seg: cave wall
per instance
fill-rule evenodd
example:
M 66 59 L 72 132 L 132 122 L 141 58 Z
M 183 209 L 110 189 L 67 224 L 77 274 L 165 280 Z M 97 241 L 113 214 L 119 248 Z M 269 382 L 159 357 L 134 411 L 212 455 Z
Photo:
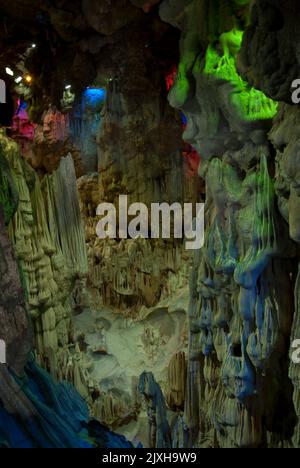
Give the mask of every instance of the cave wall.
M 89 260 L 89 278 L 92 288 L 99 291 L 103 303 L 134 311 L 143 306 L 151 307 L 157 304 L 162 297 L 167 296 L 184 285 L 188 272 L 189 254 L 184 252 L 183 243 L 179 241 L 157 240 L 102 240 L 96 237 L 96 227 L 99 219 L 96 215 L 97 206 L 101 202 L 113 203 L 117 208 L 119 203 L 119 195 L 128 195 L 128 206 L 132 203 L 144 203 L 150 209 L 152 203 L 195 202 L 199 195 L 197 186 L 196 173 L 189 174 L 183 156 L 183 147 L 181 139 L 182 127 L 180 116 L 175 114 L 169 105 L 164 102 L 164 77 L 162 73 L 156 77 L 146 75 L 146 71 L 142 69 L 143 75 L 139 74 L 128 83 L 123 75 L 110 82 L 97 138 L 99 161 L 98 173 L 81 177 L 78 181 L 82 212 L 86 228 Z M 143 88 L 139 81 L 144 79 Z M 133 50 L 132 56 L 137 57 Z
M 33 344 L 37 363 L 50 372 L 54 379 L 69 381 L 74 385 L 84 398 L 88 399 L 90 394 L 84 361 L 81 357 L 79 349 L 75 349 L 73 322 L 73 312 L 76 307 L 82 307 L 85 300 L 85 286 L 88 269 L 84 231 L 80 212 L 74 165 L 71 155 L 62 159 L 58 169 L 52 174 L 40 178 L 35 170 L 21 157 L 18 145 L 2 132 L 0 137 L 3 150 L 2 159 L 7 168 L 3 175 L 3 181 L 10 180 L 15 192 L 16 204 L 14 213 L 6 207 L 9 214 L 8 232 L 18 261 L 22 277 L 26 308 L 33 331 L 34 339 Z M 4 259 L 10 259 L 4 253 Z M 16 288 L 20 280 L 16 279 Z M 8 170 L 9 178 L 5 175 Z
M 206 182 L 206 246 L 196 255 L 191 280 L 191 299 L 189 313 L 189 354 L 185 416 L 190 446 L 211 447 L 282 447 L 299 446 L 299 431 L 297 421 L 299 413 L 299 369 L 290 359 L 291 342 L 299 335 L 299 283 L 297 279 L 299 255 L 299 181 L 297 141 L 299 108 L 291 105 L 290 85 L 300 71 L 297 56 L 297 34 L 292 34 L 297 9 L 296 2 L 288 2 L 288 6 L 266 1 L 247 2 L 197 1 L 182 2 L 165 0 L 160 7 L 161 18 L 181 29 L 181 58 L 175 83 L 169 95 L 170 104 L 186 113 L 188 123 L 184 138 L 196 148 L 202 159 L 199 175 Z
M 1 322 L 2 324 L 0 337 L 6 344 L 6 359 L 17 374 L 21 372 L 27 360 L 27 356 L 32 346 L 32 332 L 27 314 L 18 266 L 7 234 L 6 225 L 11 219 L 17 207 L 19 198 L 11 176 L 10 169 L 4 154 L 11 153 L 15 155 L 17 150 L 16 145 L 10 141 L 1 133 L 1 144 L 0 148 L 1 156 L 1 187 L 0 192 L 1 214 Z
M 175 416 L 182 411 L 185 387 L 182 383 L 185 373 L 185 355 L 187 340 L 185 320 L 188 304 L 188 279 L 191 262 L 190 252 L 185 251 L 183 242 L 175 240 L 128 239 L 102 240 L 96 236 L 96 227 L 99 219 L 96 215 L 96 208 L 100 202 L 112 203 L 118 208 L 119 195 L 128 195 L 128 204 L 140 202 L 146 204 L 149 209 L 152 202 L 195 202 L 200 200 L 202 186 L 198 183 L 197 170 L 198 160 L 196 155 L 194 168 L 190 166 L 189 154 L 182 141 L 183 124 L 181 115 L 167 103 L 167 89 L 166 78 L 174 67 L 176 51 L 168 53 L 172 43 L 168 37 L 166 25 L 156 23 L 155 32 L 149 18 L 144 30 L 136 27 L 114 33 L 109 46 L 102 54 L 97 67 L 96 84 L 105 76 L 110 76 L 106 89 L 106 97 L 97 134 L 98 156 L 98 173 L 87 174 L 78 179 L 81 209 L 85 225 L 89 266 L 88 285 L 92 314 L 84 314 L 76 320 L 84 332 L 85 340 L 91 347 L 94 369 L 92 374 L 99 379 L 100 395 L 94 407 L 95 413 L 100 420 L 131 438 L 138 438 L 148 447 L 146 409 L 137 388 L 138 376 L 146 369 L 155 369 L 155 377 L 165 394 Z M 112 338 L 119 326 L 124 352 L 120 353 Z M 113 372 L 105 378 L 106 369 L 116 359 Z M 151 445 L 155 446 L 164 438 L 152 436 Z M 99 352 L 102 356 L 103 371 L 99 363 Z M 133 349 L 138 349 L 138 355 L 131 354 Z M 89 321 L 89 328 L 84 323 L 85 319 Z
M 106 97 L 96 138 L 98 150 L 98 172 L 86 174 L 78 179 L 81 210 L 85 226 L 89 271 L 87 284 L 90 295 L 90 313 L 84 314 L 76 320 L 84 332 L 85 341 L 89 344 L 94 365 L 93 376 L 98 378 L 100 394 L 94 407 L 95 415 L 111 427 L 140 440 L 147 445 L 147 423 L 144 406 L 137 388 L 140 373 L 146 368 L 156 367 L 156 377 L 166 393 L 169 389 L 168 365 L 173 355 L 186 349 L 187 339 L 185 325 L 185 316 L 188 304 L 188 279 L 191 257 L 184 249 L 183 242 L 171 240 L 129 239 L 99 239 L 96 234 L 96 227 L 99 219 L 96 215 L 97 205 L 102 202 L 112 203 L 118 208 L 119 195 L 128 195 L 128 204 L 140 202 L 146 204 L 149 210 L 152 202 L 195 202 L 200 194 L 196 171 L 192 171 L 183 157 L 184 146 L 181 138 L 183 125 L 180 114 L 170 107 L 166 99 L 167 93 L 165 75 L 170 65 L 158 62 L 156 48 L 147 42 L 153 39 L 147 30 L 116 33 L 114 40 L 97 67 L 97 80 L 106 75 L 112 76 L 106 87 Z M 123 353 L 113 343 L 112 333 L 122 333 Z M 115 362 L 114 371 L 107 374 L 106 368 L 111 365 L 110 361 Z M 172 389 L 176 395 L 176 383 L 172 383 Z M 91 324 L 88 328 L 84 323 L 85 319 Z M 133 355 L 133 349 L 138 349 L 138 354 Z
M 190 284 L 189 329 L 189 356 L 185 360 L 185 324 L 181 320 L 183 340 L 171 348 L 163 372 L 143 373 L 138 388 L 145 399 L 151 430 L 148 441 L 150 446 L 237 447 L 299 447 L 300 388 L 298 367 L 291 359 L 291 345 L 299 336 L 299 162 L 298 145 L 299 109 L 291 104 L 291 82 L 299 77 L 298 30 L 299 6 L 296 1 L 242 0 L 180 0 L 116 2 L 87 0 L 55 5 L 16 1 L 14 9 L 4 0 L 0 8 L 14 17 L 7 27 L 7 37 L 1 39 L 13 66 L 22 45 L 13 38 L 22 18 L 41 45 L 25 61 L 35 78 L 28 96 L 33 124 L 16 119 L 12 131 L 29 166 L 20 158 L 13 143 L 1 134 L 6 159 L 1 174 L 8 174 L 7 160 L 12 173 L 1 180 L 0 198 L 6 222 L 11 218 L 19 193 L 19 206 L 8 231 L 17 253 L 28 298 L 20 299 L 17 269 L 5 234 L 1 241 L 3 271 L 10 266 L 20 306 L 15 312 L 17 326 L 3 329 L 12 359 L 17 342 L 22 352 L 14 364 L 16 370 L 23 369 L 31 345 L 24 305 L 28 306 L 34 328 L 37 360 L 56 377 L 72 382 L 89 404 L 93 414 L 113 427 L 132 421 L 141 407 L 135 375 L 132 381 L 133 390 L 124 396 L 115 391 L 115 378 L 102 393 L 91 377 L 92 362 L 87 358 L 87 339 L 98 338 L 93 354 L 107 355 L 107 344 L 102 345 L 103 324 L 93 318 L 91 329 L 74 337 L 73 316 L 100 306 L 109 306 L 117 312 L 110 321 L 121 320 L 125 330 L 145 325 L 142 350 L 157 357 L 167 337 L 160 330 L 168 327 L 170 310 L 186 309 L 177 294 L 187 285 L 189 260 L 180 245 L 139 240 L 119 242 L 97 240 L 95 208 L 102 201 L 116 203 L 119 193 L 128 194 L 130 202 L 196 201 L 206 185 L 206 246 L 195 255 Z M 71 82 L 78 103 L 86 86 L 103 86 L 108 90 L 104 107 L 77 116 L 62 108 L 60 101 L 65 84 Z M 188 121 L 183 136 L 202 158 L 198 178 L 185 171 L 181 138 L 182 124 L 179 109 Z M 180 33 L 180 58 L 168 105 L 165 78 L 177 62 L 175 27 Z M 0 312 L 7 322 L 7 299 L 4 293 Z M 11 177 L 18 188 L 7 201 L 7 191 L 12 191 Z M 37 32 L 31 18 L 36 18 L 45 33 Z M 28 366 L 26 372 L 39 379 L 39 371 Z M 75 218 L 75 235 L 67 235 Z M 73 163 L 78 178 L 79 203 Z M 49 60 L 42 62 L 45 51 L 49 51 Z M 159 4 L 161 22 L 155 15 Z M 86 302 L 86 287 L 92 302 Z
M 76 95 L 74 105 L 65 98 L 61 110 L 47 102 L 37 123 L 30 122 L 35 104 L 41 107 L 41 100 L 29 101 L 28 110 L 19 110 L 14 117 L 12 135 L 21 149 L 21 156 L 7 157 L 21 198 L 16 214 L 9 227 L 11 237 L 23 269 L 28 298 L 27 302 L 34 329 L 36 360 L 56 379 L 72 383 L 88 404 L 91 415 L 114 429 L 134 422 L 133 437 L 143 438 L 147 426 L 142 403 L 137 388 L 139 374 L 147 367 L 157 365 L 156 377 L 167 393 L 170 387 L 170 405 L 177 411 L 183 410 L 182 382 L 168 376 L 169 360 L 172 369 L 177 369 L 176 353 L 181 353 L 182 363 L 187 342 L 185 319 L 188 301 L 188 274 L 192 258 L 184 251 L 183 242 L 132 240 L 101 240 L 96 237 L 96 207 L 101 202 L 117 203 L 119 194 L 128 194 L 129 203 L 141 201 L 149 206 L 151 202 L 195 202 L 199 194 L 196 170 L 198 159 L 194 158 L 194 167 L 190 167 L 188 151 L 183 155 L 182 118 L 167 102 L 166 75 L 174 64 L 174 51 L 164 62 L 169 50 L 169 27 L 152 18 L 131 30 L 119 31 L 119 24 L 112 38 L 105 40 L 98 50 L 94 41 L 83 43 L 81 47 L 98 51 L 99 61 L 95 66 L 96 76 L 91 75 Z M 85 99 L 93 90 L 106 88 L 106 100 L 95 107 Z M 123 352 L 111 343 L 113 335 L 119 332 L 122 328 L 124 346 L 130 350 Z M 79 213 L 74 164 L 76 173 L 81 214 Z M 131 352 L 137 368 L 127 368 L 132 359 Z M 111 360 L 114 364 L 113 372 L 108 373 Z M 85 240 L 87 245 L 88 266 L 86 262 Z M 84 240 L 81 221 L 86 229 Z M 136 342 L 131 346 L 132 333 Z M 180 395 L 176 400 L 178 384 Z
M 0 140 L 0 269 L 0 310 L 1 326 L 0 339 L 5 341 L 6 349 L 6 363 L 0 363 L 0 448 L 74 448 L 119 447 L 128 448 L 133 446 L 124 438 L 112 433 L 95 421 L 91 421 L 87 404 L 71 384 L 63 383 L 58 384 L 47 372 L 39 367 L 33 353 L 35 348 L 44 355 L 42 359 L 57 351 L 50 336 L 54 332 L 47 327 L 41 327 L 40 333 L 35 333 L 37 314 L 33 314 L 32 304 L 29 304 L 29 296 L 34 293 L 32 285 L 28 278 L 28 265 L 32 266 L 43 259 L 43 255 L 35 255 L 28 249 L 26 260 L 19 250 L 14 248 L 8 233 L 8 224 L 17 216 L 24 218 L 29 222 L 33 213 L 29 198 L 24 196 L 27 188 L 18 147 L 16 143 L 6 137 L 5 132 L 1 129 Z M 44 297 L 42 302 L 34 306 L 43 315 L 42 322 L 48 323 L 49 308 L 45 307 Z M 19 229 L 15 230 L 19 242 L 29 239 Z M 38 179 L 32 178 L 32 171 L 29 171 L 31 178 L 30 186 L 34 191 L 34 183 L 38 184 Z M 49 280 L 53 279 L 48 270 L 43 272 Z M 41 224 L 35 223 L 40 229 L 39 234 L 42 238 Z M 34 344 L 34 336 L 40 343 Z M 45 286 L 39 290 L 45 292 Z M 36 270 L 32 269 L 31 274 Z

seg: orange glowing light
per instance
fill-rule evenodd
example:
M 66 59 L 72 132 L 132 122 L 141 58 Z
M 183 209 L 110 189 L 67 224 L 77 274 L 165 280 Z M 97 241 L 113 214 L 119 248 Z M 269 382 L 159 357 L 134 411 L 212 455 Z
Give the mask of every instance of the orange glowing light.
M 25 78 L 25 80 L 29 85 L 32 81 L 32 77 L 30 75 L 26 75 Z

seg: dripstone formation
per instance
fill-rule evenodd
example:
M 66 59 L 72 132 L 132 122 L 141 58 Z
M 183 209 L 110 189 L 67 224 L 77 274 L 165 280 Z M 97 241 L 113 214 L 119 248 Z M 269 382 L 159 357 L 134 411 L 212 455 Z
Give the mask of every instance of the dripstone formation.
M 191 297 L 189 313 L 189 356 L 185 416 L 190 444 L 205 447 L 287 447 L 299 445 L 297 417 L 299 413 L 298 382 L 299 369 L 289 360 L 291 342 L 299 333 L 298 323 L 299 281 L 297 277 L 298 264 L 299 196 L 297 189 L 297 128 L 298 108 L 291 105 L 290 87 L 299 70 L 299 63 L 293 53 L 297 43 L 297 36 L 290 37 L 293 19 L 288 15 L 289 7 L 295 12 L 295 2 L 289 2 L 287 8 L 264 1 L 253 2 L 249 15 L 239 2 L 184 2 L 180 8 L 178 2 L 165 1 L 160 8 L 161 18 L 182 29 L 181 59 L 175 84 L 169 96 L 170 103 L 185 113 L 188 123 L 184 138 L 196 147 L 202 158 L 200 175 L 206 181 L 206 246 L 196 254 L 191 282 Z M 229 24 L 223 17 L 224 4 L 231 12 Z M 285 74 L 283 69 L 289 60 L 294 63 Z M 204 21 L 209 28 L 201 27 Z
M 300 79 L 299 30 L 300 8 L 296 0 L 211 0 L 100 0 L 75 0 L 71 2 L 1 1 L 0 68 L 4 70 L 8 63 L 15 72 L 14 78 L 6 76 L 8 101 L 1 119 L 0 142 L 0 338 L 7 344 L 7 366 L 0 365 L 0 446 L 69 447 L 234 448 L 291 448 L 300 446 L 300 368 L 293 356 L 293 344 L 300 339 L 300 286 L 299 253 L 300 231 L 300 107 L 292 103 L 292 81 Z M 205 203 L 205 245 L 192 256 L 180 239 L 100 239 L 96 234 L 98 204 L 105 202 L 118 206 L 119 195 L 128 195 L 128 203 Z M 17 73 L 24 79 L 16 84 Z

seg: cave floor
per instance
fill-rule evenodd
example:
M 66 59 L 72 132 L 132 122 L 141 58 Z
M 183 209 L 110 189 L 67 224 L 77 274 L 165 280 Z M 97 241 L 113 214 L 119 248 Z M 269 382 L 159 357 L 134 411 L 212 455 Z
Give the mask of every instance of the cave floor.
M 142 401 L 136 390 L 139 377 L 144 371 L 152 372 L 155 368 L 155 378 L 161 386 L 163 391 L 167 390 L 168 365 L 173 355 L 183 350 L 187 350 L 187 313 L 189 298 L 188 285 L 178 291 L 172 298 L 162 300 L 156 307 L 150 308 L 143 307 L 140 311 L 137 319 L 127 318 L 118 310 L 104 306 L 87 308 L 74 318 L 75 335 L 83 348 L 90 379 L 99 388 L 100 398 L 100 413 L 94 416 L 103 420 L 112 428 L 133 441 L 140 441 L 145 445 L 146 439 L 147 415 Z M 118 411 L 111 411 L 106 407 L 118 406 Z

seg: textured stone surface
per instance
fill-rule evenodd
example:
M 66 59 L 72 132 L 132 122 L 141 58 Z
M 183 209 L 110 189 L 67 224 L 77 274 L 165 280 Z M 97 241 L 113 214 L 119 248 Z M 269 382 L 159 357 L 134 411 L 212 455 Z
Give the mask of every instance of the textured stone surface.
M 78 362 L 78 354 L 71 355 L 68 348 L 72 341 L 72 308 L 82 306 L 85 279 L 88 270 L 84 233 L 79 207 L 75 171 L 71 155 L 60 162 L 59 169 L 51 176 L 45 176 L 41 182 L 34 170 L 20 158 L 16 145 L 10 141 L 7 145 L 15 151 L 4 151 L 19 198 L 18 208 L 9 225 L 10 239 L 14 246 L 22 274 L 24 292 L 26 292 L 26 305 L 34 331 L 36 356 L 38 363 L 51 372 L 53 377 L 71 381 L 82 395 L 88 397 L 88 384 L 85 374 L 84 363 Z M 4 277 L 10 286 L 16 288 L 16 295 L 19 286 L 18 273 L 14 270 Z M 4 257 L 9 266 L 12 262 L 8 251 Z M 19 326 L 21 332 L 26 325 L 25 317 Z M 14 312 L 22 318 L 19 304 Z M 3 296 L 5 301 L 6 288 L 3 284 Z M 7 327 L 6 334 L 12 325 L 11 321 Z M 3 265 L 3 273 L 9 268 Z M 14 300 L 9 292 L 9 301 Z M 15 299 L 20 300 L 20 292 Z M 4 143 L 9 141 L 3 136 Z
M 96 237 L 96 207 L 102 201 L 116 202 L 118 190 L 129 195 L 129 201 L 149 203 L 156 201 L 195 201 L 199 193 L 196 175 L 198 156 L 190 160 L 188 150 L 183 159 L 182 124 L 180 115 L 167 104 L 165 77 L 173 67 L 177 51 L 173 49 L 171 28 L 153 16 L 147 16 L 127 1 L 111 7 L 110 2 L 82 2 L 83 20 L 80 25 L 76 19 L 76 6 L 61 5 L 62 9 L 45 7 L 49 15 L 46 21 L 56 40 L 56 47 L 63 43 L 64 50 L 63 69 L 68 72 L 64 76 L 58 62 L 58 55 L 49 50 L 49 61 L 40 77 L 37 65 L 41 60 L 41 43 L 30 54 L 28 65 L 35 81 L 25 98 L 33 98 L 28 115 L 39 123 L 34 126 L 34 141 L 22 141 L 22 155 L 41 176 L 41 185 L 36 173 L 18 161 L 11 161 L 23 197 L 12 231 L 17 251 L 25 266 L 25 277 L 29 293 L 29 304 L 35 330 L 37 358 L 55 377 L 71 381 L 88 402 L 92 413 L 113 428 L 129 423 L 141 412 L 140 421 L 146 421 L 139 401 L 136 409 L 137 380 L 142 371 L 158 362 L 157 378 L 167 392 L 167 371 L 169 356 L 186 348 L 186 330 L 179 331 L 184 327 L 187 304 L 187 287 L 190 259 L 184 252 L 182 243 L 165 242 L 123 241 L 101 242 Z M 73 270 L 73 264 L 66 272 L 67 256 L 56 265 L 56 239 L 60 248 L 62 230 L 66 234 L 66 225 L 59 222 L 56 209 L 62 203 L 64 216 L 68 209 L 63 184 L 55 184 L 62 159 L 68 152 L 72 153 L 77 175 L 86 174 L 78 180 L 82 214 L 86 225 L 89 265 L 88 284 L 93 310 L 80 294 L 84 280 L 80 278 L 73 284 L 78 272 Z M 99 337 L 98 322 L 90 324 L 96 330 L 86 330 L 85 323 L 90 323 L 91 311 L 101 315 L 105 305 L 113 308 L 117 324 L 124 321 L 124 340 L 130 340 L 131 332 L 138 338 L 127 354 L 109 343 L 116 332 L 114 326 L 106 345 Z M 107 98 L 104 109 L 85 106 L 83 89 L 88 85 L 90 89 L 107 87 Z M 72 94 L 64 94 L 63 109 L 58 110 L 62 90 L 57 83 L 71 83 L 76 103 L 72 109 Z M 105 379 L 110 357 L 107 353 L 113 353 L 112 359 L 120 362 L 109 377 Z M 132 355 L 139 358 L 135 371 L 125 370 Z M 79 327 L 73 330 L 72 310 L 78 317 Z M 184 296 L 175 307 L 170 298 Z M 121 373 L 124 384 L 121 390 L 116 383 Z M 103 369 L 99 368 L 99 354 L 103 353 Z M 139 429 L 128 430 L 134 437 L 139 435 Z M 173 331 L 173 337 L 165 330 L 169 325 Z M 77 40 L 74 48 L 66 43 Z M 20 142 L 20 131 L 13 135 Z M 47 68 L 50 74 L 43 85 Z M 148 11 L 152 5 L 146 4 L 144 10 Z M 76 39 L 76 28 L 82 30 Z M 36 245 L 30 246 L 32 236 Z M 49 45 L 46 40 L 44 52 Z M 44 93 L 41 100 L 41 85 Z M 74 239 L 68 239 L 73 246 Z M 132 376 L 136 382 L 131 384 Z
M 0 339 L 4 340 L 6 344 L 6 359 L 8 364 L 15 372 L 20 373 L 23 369 L 32 346 L 32 333 L 25 305 L 24 294 L 20 279 L 20 273 L 14 252 L 8 237 L 7 230 L 5 225 L 3 205 L 1 199 L 0 214 L 0 268 L 1 272 L 0 317 L 1 324 Z M 14 157 L 18 149 L 15 144 L 6 140 L 2 133 L 0 139 L 1 179 L 9 184 L 10 190 L 7 194 L 6 205 L 10 202 L 11 193 L 16 193 L 16 188 L 11 186 L 13 184 L 4 155 L 8 150 Z M 11 211 L 9 217 L 10 219 L 14 211 Z
M 292 298 L 296 278 L 297 250 L 292 240 L 298 241 L 299 215 L 297 157 L 297 131 L 298 109 L 287 106 L 280 108 L 270 133 L 273 104 L 239 80 L 232 57 L 236 56 L 234 35 L 228 33 L 238 26 L 237 11 L 231 1 L 235 16 L 218 16 L 217 11 L 207 10 L 209 2 L 192 2 L 180 6 L 180 2 L 164 1 L 160 10 L 162 18 L 182 30 L 181 59 L 176 80 L 169 96 L 171 104 L 183 110 L 189 121 L 184 136 L 203 156 L 200 175 L 206 179 L 206 246 L 195 257 L 195 266 L 191 284 L 190 323 L 190 346 L 186 396 L 185 419 L 189 435 L 189 445 L 205 447 L 249 447 L 289 445 L 297 440 L 296 416 L 299 412 L 297 374 L 296 366 L 291 366 L 291 373 L 295 387 L 294 405 L 292 398 L 292 387 L 288 374 L 291 327 L 294 319 L 293 337 L 297 336 L 297 307 L 295 312 Z M 246 30 L 239 59 L 248 71 L 242 75 L 269 96 L 283 100 L 289 98 L 288 91 L 297 69 L 292 63 L 293 46 L 288 53 L 282 53 L 290 40 L 296 43 L 298 37 L 286 32 L 294 19 L 285 20 L 273 3 L 254 1 L 250 26 Z M 219 54 L 224 60 L 209 72 L 212 63 L 217 63 L 209 44 L 217 40 Z M 213 29 L 203 29 L 200 20 L 204 18 Z M 246 98 L 249 110 L 243 113 L 241 105 Z M 285 418 L 278 418 L 284 406 Z M 277 151 L 275 172 L 274 146 Z M 220 8 L 225 8 L 224 2 L 218 2 Z M 299 291 L 296 283 L 296 305 Z M 239 15 L 239 27 L 243 24 Z
M 44 179 L 16 156 L 10 159 L 20 200 L 11 234 L 19 257 L 25 264 L 24 277 L 29 294 L 27 302 L 33 319 L 38 360 L 60 378 L 73 382 L 98 418 L 152 447 L 299 447 L 299 366 L 291 362 L 291 343 L 299 338 L 299 243 L 300 239 L 299 182 L 299 108 L 291 105 L 291 83 L 299 76 L 299 4 L 294 0 L 163 0 L 149 0 L 32 2 L 3 0 L 0 7 L 6 26 L 0 34 L 0 47 L 7 52 L 0 58 L 2 70 L 8 63 L 32 74 L 32 86 L 18 89 L 30 103 L 29 116 L 34 120 L 35 144 L 31 142 L 31 124 L 17 117 L 13 131 L 25 158 L 39 173 Z M 190 284 L 189 349 L 186 356 L 185 303 L 182 299 L 188 283 L 189 259 L 179 244 L 144 241 L 101 241 L 95 237 L 96 207 L 101 201 L 116 202 L 119 194 L 128 194 L 130 201 L 196 201 L 206 185 L 206 244 L 195 256 Z M 80 245 L 65 233 L 72 221 L 65 214 L 71 203 L 65 203 L 66 173 L 63 178 L 58 165 L 70 150 L 76 165 L 81 215 L 76 202 L 75 219 L 85 222 L 85 239 L 81 230 Z M 2 292 L 0 314 L 13 350 L 25 329 L 23 306 L 8 318 L 6 291 Z M 86 86 L 108 89 L 105 107 L 70 113 L 73 98 L 78 103 Z M 20 299 L 16 265 L 5 235 L 1 235 L 1 263 L 15 289 L 13 297 Z M 2 172 L 0 196 L 6 223 L 11 218 L 17 198 L 6 169 Z M 77 271 L 72 261 L 65 276 L 62 262 L 54 265 L 52 243 L 57 240 L 65 258 L 82 261 L 87 243 L 88 272 Z M 187 123 L 183 137 L 201 156 L 198 181 L 195 175 L 198 160 L 182 144 L 181 110 Z M 49 217 L 49 199 L 64 206 L 62 216 Z M 3 374 L 3 396 L 6 408 L 12 404 L 7 376 Z M 18 402 L 20 411 L 36 410 L 21 398 Z M 24 346 L 15 366 L 21 369 L 26 355 Z M 90 303 L 82 294 L 87 276 Z M 173 341 L 165 330 L 171 323 L 174 330 Z M 47 188 L 48 180 L 54 181 L 57 194 Z M 10 319 L 17 316 L 18 329 L 11 328 Z M 119 345 L 113 344 L 119 331 L 124 329 Z M 25 253 L 24 240 L 35 242 Z M 33 41 L 39 45 L 33 51 L 25 51 Z M 167 101 L 167 93 L 176 70 L 176 77 Z M 139 387 L 144 403 L 138 394 L 138 373 L 142 374 Z M 180 34 L 180 57 L 178 61 L 177 40 Z M 69 83 L 73 90 L 67 95 L 64 87 Z M 130 336 L 135 336 L 134 347 L 130 345 Z M 124 371 L 132 362 L 135 370 Z M 6 203 L 8 193 L 15 201 Z
M 300 11 L 300 7 L 299 3 L 293 0 L 287 0 L 284 4 L 279 1 L 260 0 L 256 0 L 253 5 L 250 24 L 245 33 L 242 51 L 240 58 L 240 66 L 243 74 L 251 84 L 258 88 L 263 90 L 266 94 L 274 99 L 281 101 L 290 102 L 291 92 L 291 85 L 294 79 L 298 79 L 300 75 L 299 53 L 298 51 L 300 38 L 298 24 Z
M 88 22 L 95 30 L 102 34 L 111 34 L 120 29 L 139 19 L 140 13 L 129 1 L 117 0 L 112 9 L 111 2 L 106 0 L 101 2 L 98 2 L 94 0 L 83 0 L 82 7 Z
M 28 219 L 30 215 L 23 192 L 19 191 L 20 171 L 16 182 L 16 173 L 6 163 L 13 161 L 21 169 L 18 146 L 1 131 L 0 138 L 0 171 L 1 183 L 0 222 L 0 318 L 1 324 L 0 339 L 6 342 L 6 363 L 0 363 L 0 399 L 1 403 L 0 414 L 0 448 L 29 448 L 44 447 L 52 448 L 132 447 L 124 438 L 111 433 L 94 421 L 90 423 L 87 405 L 71 385 L 65 384 L 56 384 L 48 374 L 37 367 L 29 355 L 33 350 L 33 335 L 28 313 L 28 297 L 25 301 L 26 291 L 32 293 L 26 274 L 21 285 L 20 276 L 24 274 L 24 263 L 17 263 L 17 259 L 8 235 L 7 228 L 4 221 L 4 207 L 12 206 L 12 210 L 6 212 L 6 223 L 10 222 L 17 207 L 15 194 L 18 193 L 21 210 L 27 208 L 26 214 Z M 8 184 L 6 192 L 2 192 L 4 183 Z M 44 339 L 49 331 L 44 329 Z M 23 187 L 26 179 L 22 179 Z

